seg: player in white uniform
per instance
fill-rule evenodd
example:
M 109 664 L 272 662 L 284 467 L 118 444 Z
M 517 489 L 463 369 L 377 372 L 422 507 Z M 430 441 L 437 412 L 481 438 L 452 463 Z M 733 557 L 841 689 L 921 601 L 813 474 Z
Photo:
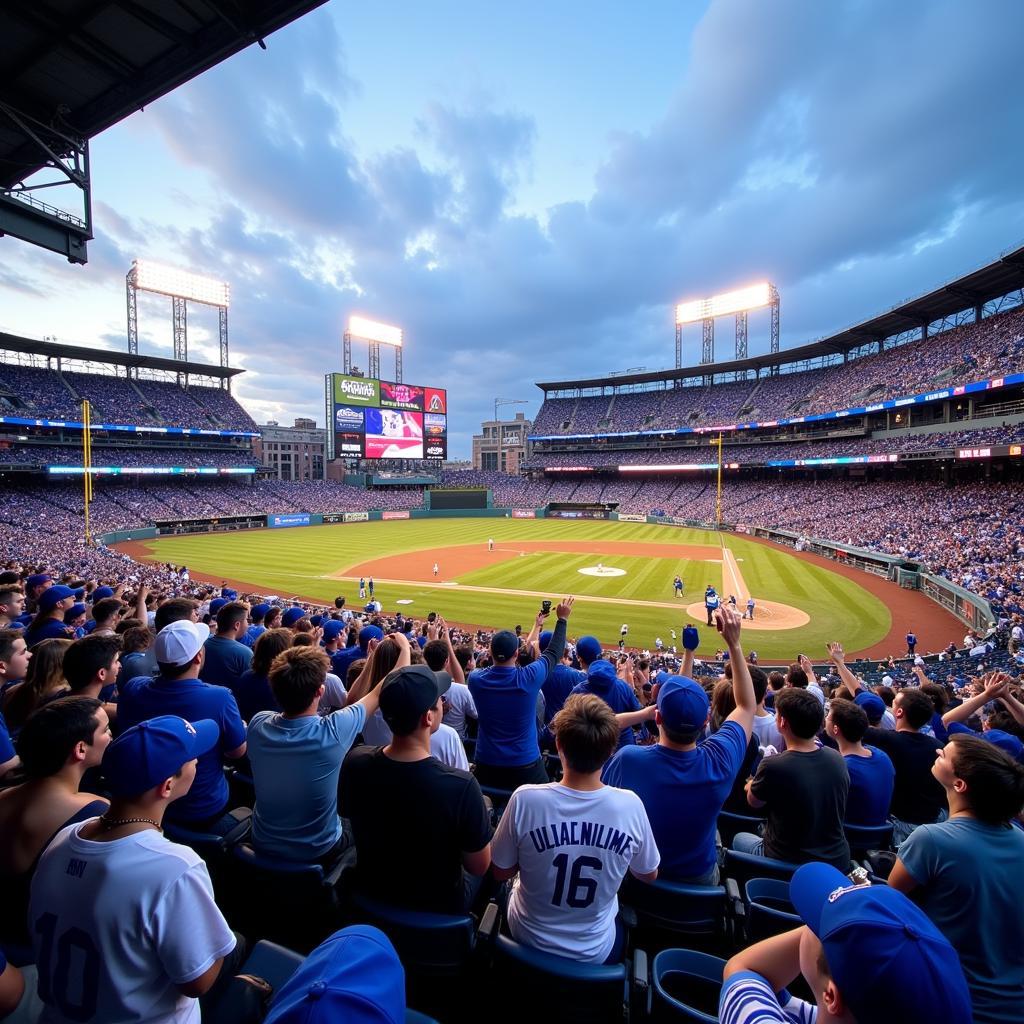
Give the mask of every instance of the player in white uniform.
M 164 839 L 160 826 L 168 803 L 187 794 L 195 777 L 197 757 L 218 745 L 220 733 L 217 723 L 207 720 L 191 724 L 175 716 L 162 716 L 128 729 L 107 748 L 102 765 L 112 798 L 107 814 L 62 829 L 42 855 L 32 883 L 29 916 L 44 1012 L 39 1021 L 49 1024 L 132 1021 L 196 1024 L 201 1020 L 198 998 L 210 990 L 234 950 L 228 970 L 233 975 L 237 960 L 236 939 L 216 904 L 205 862 L 192 850 Z
M 437 562 L 434 562 L 432 570 L 433 576 L 437 577 L 439 573 L 439 566 Z
M 493 538 L 488 538 L 487 545 L 488 543 L 488 551 L 493 551 L 494 547 L 494 543 Z
M 656 880 L 660 857 L 643 804 L 635 793 L 602 785 L 601 770 L 618 745 L 620 726 L 607 703 L 590 693 L 570 696 L 550 725 L 563 766 L 562 782 L 521 786 L 511 798 L 491 845 L 494 875 L 499 881 L 515 877 L 506 912 L 511 935 L 518 941 L 549 953 L 588 963 L 619 962 L 623 950 L 616 925 L 618 890 L 627 870 L 644 883 Z

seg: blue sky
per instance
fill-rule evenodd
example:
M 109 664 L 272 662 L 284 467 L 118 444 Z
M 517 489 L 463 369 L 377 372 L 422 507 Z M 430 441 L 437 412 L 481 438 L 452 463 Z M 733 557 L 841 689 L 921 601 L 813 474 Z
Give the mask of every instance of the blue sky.
M 124 278 L 133 257 L 155 258 L 230 280 L 232 362 L 247 369 L 235 392 L 260 421 L 322 414 L 322 373 L 340 368 L 342 324 L 353 311 L 402 325 L 406 330 L 405 380 L 449 387 L 452 456 L 462 456 L 496 396 L 540 401 L 534 381 L 672 363 L 672 303 L 769 277 L 781 290 L 784 348 L 835 331 L 989 260 L 1024 237 L 1024 197 L 1020 190 L 1024 101 L 1017 70 L 1024 6 L 1016 0 L 816 0 L 474 4 L 444 1 L 431 4 L 333 2 L 173 93 L 97 138 L 92 149 L 96 232 L 87 267 L 75 267 L 9 238 L 0 242 L 0 328 L 105 348 L 125 348 Z M 167 354 L 171 345 L 168 303 L 148 296 L 140 308 L 142 350 Z M 197 306 L 189 317 L 193 356 L 215 362 L 215 316 Z M 766 315 L 751 316 L 751 352 L 768 348 Z M 685 335 L 685 361 L 699 361 L 699 329 Z M 729 355 L 731 323 L 721 322 L 718 352 Z

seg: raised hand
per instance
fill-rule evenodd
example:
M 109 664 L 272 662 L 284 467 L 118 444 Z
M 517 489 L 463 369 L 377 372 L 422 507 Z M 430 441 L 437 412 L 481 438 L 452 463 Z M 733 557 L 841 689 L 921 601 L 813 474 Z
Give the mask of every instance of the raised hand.
M 832 642 L 825 645 L 830 659 L 835 665 L 840 665 L 845 663 L 845 653 L 841 642 Z
M 727 606 L 723 606 L 715 611 L 716 626 L 727 646 L 731 648 L 739 645 L 741 629 L 741 619 L 738 612 Z
M 570 596 L 566 596 L 556 607 L 556 615 L 558 619 L 564 621 L 568 619 L 572 611 L 574 603 L 574 597 Z

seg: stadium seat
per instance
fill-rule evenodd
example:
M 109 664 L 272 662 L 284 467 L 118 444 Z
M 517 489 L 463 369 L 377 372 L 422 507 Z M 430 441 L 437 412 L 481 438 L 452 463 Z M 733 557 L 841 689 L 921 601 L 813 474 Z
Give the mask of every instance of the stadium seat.
M 728 849 L 726 855 L 724 873 L 728 878 L 734 879 L 741 888 L 750 878 L 777 878 L 788 882 L 799 865 L 766 857 L 754 855 Z
M 667 934 L 673 937 L 684 934 L 690 940 L 700 937 L 716 950 L 721 949 L 730 941 L 729 905 L 726 888 L 722 886 L 702 886 L 688 885 L 659 879 L 652 883 L 643 883 L 628 875 L 620 891 L 620 904 L 635 914 L 638 941 L 649 948 L 657 948 L 656 941 Z
M 231 847 L 247 838 L 251 831 L 251 808 L 239 808 L 231 813 L 238 819 L 238 825 L 225 835 L 210 832 L 194 830 L 164 818 L 164 834 L 171 841 L 188 846 L 200 855 L 211 869 L 222 861 Z
M 496 826 L 509 801 L 514 791 L 481 785 L 481 790 L 484 796 L 488 798 L 491 802 L 492 812 L 492 818 Z
M 719 812 L 717 823 L 717 829 L 723 846 L 728 847 L 737 833 L 744 832 L 757 833 L 759 828 L 764 824 L 764 817 L 746 816 L 724 811 Z
M 774 878 L 751 878 L 745 884 L 744 889 L 746 928 L 746 941 L 752 943 L 799 926 L 803 923 L 796 913 L 790 900 L 789 882 Z
M 868 827 L 844 824 L 844 831 L 851 850 L 851 856 L 855 859 L 859 859 L 865 856 L 871 851 L 887 851 L 891 849 L 893 832 L 893 828 L 891 824 L 875 827 Z
M 632 960 L 610 965 L 583 963 L 541 951 L 518 942 L 502 932 L 500 911 L 496 902 L 488 904 L 480 925 L 480 947 L 491 954 L 493 968 L 500 991 L 502 1014 L 505 1019 L 528 1020 L 543 1013 L 544 1018 L 570 1024 L 592 1022 L 629 1020 L 632 1000 Z M 633 955 L 643 966 L 642 984 L 646 983 L 646 955 L 641 951 Z
M 648 990 L 649 1015 L 656 1021 L 688 1021 L 703 1024 L 718 1024 L 717 1008 L 726 961 L 701 952 L 684 949 L 669 949 L 658 953 L 654 958 L 651 971 L 651 984 Z
M 344 871 L 354 863 L 354 851 L 347 852 L 329 872 L 317 863 L 297 864 L 261 855 L 246 841 L 232 846 L 227 909 L 229 919 L 242 933 L 261 936 L 307 954 L 338 926 L 338 902 L 336 887 Z

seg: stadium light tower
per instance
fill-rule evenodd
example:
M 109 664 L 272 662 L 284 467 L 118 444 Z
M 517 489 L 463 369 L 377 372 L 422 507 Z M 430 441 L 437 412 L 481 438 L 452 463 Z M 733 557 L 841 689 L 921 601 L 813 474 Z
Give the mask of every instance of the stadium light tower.
M 138 332 L 137 291 L 145 291 L 171 297 L 174 353 L 174 359 L 185 362 L 188 358 L 187 337 L 187 305 L 189 301 L 218 308 L 220 364 L 223 368 L 228 366 L 228 328 L 227 313 L 230 295 L 228 283 L 176 268 L 166 266 L 147 260 L 135 259 L 126 277 L 128 353 L 138 355 Z M 226 377 L 220 382 L 223 388 L 230 390 L 230 380 Z
M 704 299 L 692 300 L 678 304 L 675 308 L 676 342 L 676 369 L 682 368 L 682 330 L 684 325 L 700 321 L 702 325 L 702 364 L 714 363 L 714 320 L 719 317 L 735 314 L 735 359 L 747 359 L 748 351 L 748 311 L 771 306 L 771 328 L 770 351 L 776 354 L 779 350 L 780 300 L 778 290 L 769 282 L 760 282 L 753 285 Z
M 500 472 L 502 468 L 503 442 L 503 431 L 498 420 L 498 411 L 500 406 L 505 406 L 524 405 L 528 404 L 527 400 L 494 398 L 494 415 L 495 425 L 498 435 L 497 470 Z
M 368 377 L 380 379 L 380 345 L 384 344 L 393 347 L 395 355 L 395 382 L 402 382 L 404 331 L 399 327 L 375 321 L 356 315 L 350 315 L 347 329 L 343 336 L 343 370 L 345 374 L 351 374 L 351 345 L 353 339 L 368 341 Z

